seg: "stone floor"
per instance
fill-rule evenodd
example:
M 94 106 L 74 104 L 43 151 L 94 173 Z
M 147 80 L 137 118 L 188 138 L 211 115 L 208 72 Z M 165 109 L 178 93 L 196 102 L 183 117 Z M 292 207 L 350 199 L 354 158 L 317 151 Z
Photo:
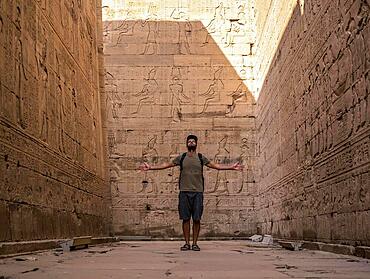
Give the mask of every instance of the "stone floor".
M 92 247 L 88 249 L 69 252 L 64 252 L 55 250 L 10 258 L 0 259 L 0 278 L 121 278 L 190 278 L 279 278 L 370 278 L 370 265 L 369 260 L 348 256 L 334 254 L 326 252 L 305 250 L 293 252 L 279 248 L 270 248 L 252 247 L 241 241 L 203 241 L 199 243 L 202 250 L 198 252 L 192 251 L 182 252 L 178 249 L 182 243 L 178 242 L 156 242 L 122 242 L 111 245 L 104 245 Z

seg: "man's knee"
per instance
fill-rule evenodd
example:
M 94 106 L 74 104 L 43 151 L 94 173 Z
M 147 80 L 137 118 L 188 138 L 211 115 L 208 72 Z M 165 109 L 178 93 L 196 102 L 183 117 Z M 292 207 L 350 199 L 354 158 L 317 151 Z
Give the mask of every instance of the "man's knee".
M 193 220 L 193 223 L 196 224 L 200 224 L 200 220 Z
M 181 220 L 183 221 L 183 225 L 184 224 L 190 223 L 190 219 L 185 219 L 187 220 Z

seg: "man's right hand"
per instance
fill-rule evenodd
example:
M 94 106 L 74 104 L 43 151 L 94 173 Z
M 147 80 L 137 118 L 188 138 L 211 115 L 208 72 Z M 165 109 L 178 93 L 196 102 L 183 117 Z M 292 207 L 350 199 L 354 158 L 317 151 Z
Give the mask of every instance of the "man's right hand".
M 139 166 L 139 169 L 143 171 L 148 171 L 150 169 L 150 165 L 147 163 L 145 162 Z

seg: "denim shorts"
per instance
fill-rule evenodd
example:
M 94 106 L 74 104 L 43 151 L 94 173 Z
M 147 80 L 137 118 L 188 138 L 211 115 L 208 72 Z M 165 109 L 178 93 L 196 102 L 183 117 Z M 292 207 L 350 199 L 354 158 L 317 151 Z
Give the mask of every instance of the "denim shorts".
M 179 203 L 178 207 L 180 219 L 183 220 L 188 220 L 193 219 L 193 221 L 197 221 L 201 220 L 202 215 L 203 211 L 203 193 L 201 192 L 196 192 L 180 191 L 179 196 Z

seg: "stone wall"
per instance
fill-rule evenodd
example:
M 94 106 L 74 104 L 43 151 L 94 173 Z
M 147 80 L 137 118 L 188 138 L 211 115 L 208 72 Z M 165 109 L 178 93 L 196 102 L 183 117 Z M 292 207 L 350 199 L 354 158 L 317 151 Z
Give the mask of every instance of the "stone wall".
M 262 79 L 257 118 L 258 140 L 261 152 L 259 166 L 261 175 L 256 205 L 257 214 L 262 232 L 271 233 L 280 237 L 348 244 L 370 245 L 370 142 L 370 122 L 369 74 L 370 48 L 369 1 L 364 0 L 314 1 L 272 1 L 268 15 L 257 19 L 260 34 L 257 44 L 257 69 L 267 68 Z M 275 49 L 267 49 L 271 38 L 279 38 Z M 291 13 L 287 7 L 292 7 Z
M 207 2 L 187 1 L 152 1 L 147 3 L 143 1 L 132 2 L 103 0 L 104 37 L 106 109 L 110 175 L 113 200 L 113 223 L 115 234 L 163 236 L 182 235 L 177 210 L 178 181 L 179 169 L 173 169 L 143 173 L 135 170 L 141 162 L 158 163 L 171 160 L 186 150 L 185 141 L 189 132 L 199 136 L 199 151 L 210 159 L 223 163 L 241 162 L 247 166 L 243 172 L 223 171 L 219 172 L 205 168 L 205 210 L 202 231 L 202 235 L 237 235 L 255 233 L 254 203 L 255 179 L 255 160 L 257 149 L 255 138 L 255 111 L 253 61 L 254 28 L 253 1 L 211 1 Z
M 18 1 L 0 1 L 0 175 L 0 241 L 11 241 L 66 237 L 82 235 L 108 235 L 110 228 L 111 215 L 109 211 L 110 189 L 105 179 L 101 110 L 100 106 L 98 64 L 99 21 L 101 27 L 101 12 L 97 11 L 97 5 L 101 11 L 101 1 L 74 1 L 16 0 Z
M 190 132 L 199 135 L 199 151 L 212 160 L 223 163 L 241 162 L 246 166 L 243 172 L 204 170 L 206 182 L 202 235 L 248 235 L 256 232 L 271 233 L 279 237 L 347 244 L 370 245 L 370 146 L 369 56 L 370 51 L 369 0 L 355 0 L 181 1 L 74 1 L 19 0 L 0 3 L 0 241 L 12 241 L 67 237 L 79 235 L 105 235 L 111 232 L 112 219 L 115 234 L 163 236 L 181 235 L 181 225 L 177 216 L 178 169 L 142 173 L 136 170 L 142 161 L 154 164 L 170 160 L 185 151 L 185 139 Z M 103 6 L 104 22 L 102 27 L 101 12 Z

